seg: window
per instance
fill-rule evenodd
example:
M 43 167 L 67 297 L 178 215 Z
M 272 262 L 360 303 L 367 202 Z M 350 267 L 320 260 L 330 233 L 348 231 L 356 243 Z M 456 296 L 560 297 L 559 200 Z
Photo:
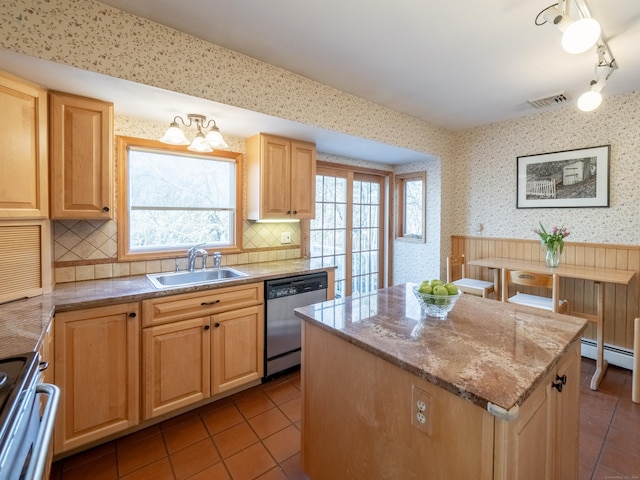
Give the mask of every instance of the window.
M 239 250 L 241 235 L 241 154 L 227 152 L 197 153 L 188 152 L 186 148 L 166 145 L 156 141 L 124 137 L 118 137 L 119 191 L 118 251 L 120 259 L 174 257 L 194 245 L 204 243 L 205 247 L 228 252 Z
M 425 190 L 426 180 L 426 175 L 424 172 L 398 175 L 396 175 L 396 187 L 398 206 L 396 229 L 396 237 L 417 242 L 424 242 L 426 238 L 425 218 L 426 208 L 426 194 Z

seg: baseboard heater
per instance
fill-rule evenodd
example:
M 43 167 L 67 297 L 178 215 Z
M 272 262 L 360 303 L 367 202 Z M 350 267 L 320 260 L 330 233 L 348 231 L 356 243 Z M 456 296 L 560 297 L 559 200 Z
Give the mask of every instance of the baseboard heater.
M 633 350 L 611 345 L 605 343 L 604 348 L 604 357 L 609 364 L 630 370 L 633 370 Z M 597 343 L 593 340 L 583 338 L 581 346 L 581 356 L 596 360 L 597 348 Z

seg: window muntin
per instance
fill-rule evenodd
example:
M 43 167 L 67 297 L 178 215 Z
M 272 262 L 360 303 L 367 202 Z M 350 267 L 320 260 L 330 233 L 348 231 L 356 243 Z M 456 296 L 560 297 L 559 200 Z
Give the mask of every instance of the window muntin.
M 240 189 L 241 155 L 228 152 L 214 152 L 210 154 L 194 154 L 181 147 L 168 146 L 159 142 L 139 139 L 122 140 L 125 164 L 121 169 L 124 208 L 119 208 L 123 215 L 119 230 L 124 229 L 124 234 L 119 233 L 119 254 L 121 258 L 143 256 L 147 258 L 172 256 L 196 244 L 204 243 L 206 247 L 227 251 L 238 250 L 241 233 L 241 200 Z

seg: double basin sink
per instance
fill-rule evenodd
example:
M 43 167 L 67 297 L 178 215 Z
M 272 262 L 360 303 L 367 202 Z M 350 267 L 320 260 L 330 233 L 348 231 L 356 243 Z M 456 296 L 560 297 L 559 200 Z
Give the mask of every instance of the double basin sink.
M 226 267 L 217 269 L 189 271 L 170 273 L 147 274 L 147 277 L 157 289 L 165 288 L 188 286 L 220 282 L 248 276 L 247 274 L 231 268 Z

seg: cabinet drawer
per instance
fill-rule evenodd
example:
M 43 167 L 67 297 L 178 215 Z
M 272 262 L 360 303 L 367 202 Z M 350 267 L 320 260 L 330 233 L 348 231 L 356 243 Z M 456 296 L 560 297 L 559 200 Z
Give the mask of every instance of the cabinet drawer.
M 263 282 L 229 287 L 217 288 L 203 292 L 175 295 L 142 301 L 143 309 L 143 326 L 145 327 L 203 315 L 218 313 L 230 310 L 264 303 Z

